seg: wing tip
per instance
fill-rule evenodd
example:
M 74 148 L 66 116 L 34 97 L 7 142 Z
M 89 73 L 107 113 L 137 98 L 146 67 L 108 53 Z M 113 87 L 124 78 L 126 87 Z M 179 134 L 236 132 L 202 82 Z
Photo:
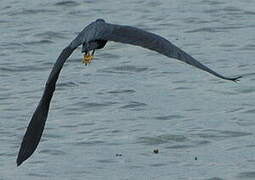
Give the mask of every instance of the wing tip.
M 17 167 L 21 165 L 27 158 L 23 158 L 25 157 L 24 154 L 25 153 L 21 153 L 22 151 L 22 150 L 21 148 L 16 161 Z
M 240 78 L 244 77 L 242 76 L 238 76 L 234 78 L 229 79 L 236 83 L 240 81 Z
M 28 149 L 21 146 L 18 156 L 16 161 L 17 167 L 19 166 L 33 154 L 27 150 Z
M 17 167 L 19 167 L 23 162 L 24 161 L 18 158 L 16 161 Z

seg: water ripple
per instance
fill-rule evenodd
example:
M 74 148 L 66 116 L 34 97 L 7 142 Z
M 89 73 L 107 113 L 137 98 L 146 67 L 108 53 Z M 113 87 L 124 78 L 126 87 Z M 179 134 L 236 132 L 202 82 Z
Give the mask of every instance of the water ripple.
M 47 32 L 39 33 L 38 33 L 33 36 L 37 38 L 40 37 L 43 39 L 51 40 L 52 39 L 65 39 L 67 38 L 63 33 L 59 32 L 49 31 L 45 31 Z
M 226 3 L 224 2 L 223 2 L 215 0 L 202 0 L 201 3 L 204 3 L 210 5 L 221 5 Z
M 71 105 L 66 106 L 65 108 L 66 112 L 73 112 L 73 113 L 81 111 L 81 110 L 84 111 L 96 112 L 105 108 L 106 107 L 111 106 L 117 104 L 117 102 L 111 102 L 109 101 L 100 103 L 94 102 L 89 102 L 79 101 L 81 102 L 76 102 Z
M 24 9 L 20 11 L 9 12 L 8 15 L 12 16 L 25 15 L 29 15 L 44 14 L 49 14 L 57 12 L 56 10 L 42 9 Z
M 248 114 L 255 114 L 255 109 L 252 109 L 244 111 L 241 113 Z
M 39 173 L 28 173 L 28 176 L 31 176 L 32 178 L 37 177 L 43 178 L 50 177 L 48 175 Z
M 181 119 L 185 117 L 181 115 L 169 115 L 167 116 L 159 116 L 155 117 L 155 119 L 162 120 L 168 120 L 177 119 Z
M 246 179 L 255 179 L 255 171 L 250 171 L 246 172 L 243 172 L 239 173 L 237 177 L 239 178 Z
M 112 90 L 107 92 L 110 94 L 129 94 L 137 92 L 136 91 L 132 89 L 126 89 L 122 90 L 118 89 L 119 90 Z
M 185 33 L 189 33 L 204 32 L 208 32 L 212 33 L 217 32 L 222 32 L 216 29 L 218 28 L 214 27 L 203 27 L 205 28 L 200 28 L 192 30 L 186 31 L 185 32 Z
M 54 42 L 50 40 L 47 40 L 43 39 L 45 40 L 33 41 L 23 42 L 23 44 L 28 45 L 36 45 L 49 44 L 54 43 Z
M 243 132 L 239 131 L 235 131 L 221 130 L 215 130 L 210 129 L 206 130 L 202 130 L 204 131 L 201 133 L 193 134 L 202 138 L 211 139 L 223 139 L 236 137 L 249 136 L 253 134 L 251 133 Z
M 57 84 L 57 89 L 65 90 L 63 89 L 67 88 L 72 87 L 77 87 L 78 85 L 78 84 L 72 81 L 65 81 L 67 82 L 62 82 Z
M 217 177 L 211 177 L 213 178 L 204 179 L 207 180 L 225 180 L 225 179 Z
M 147 71 L 150 69 L 146 67 L 138 67 L 131 65 L 124 65 L 122 66 L 118 66 L 107 68 L 105 68 L 98 71 L 100 72 L 113 73 L 124 74 L 129 73 L 133 73 Z
M 61 1 L 56 3 L 53 5 L 60 6 L 65 6 L 69 7 L 73 6 L 77 6 L 80 4 L 78 2 L 74 1 Z
M 138 110 L 136 111 L 141 110 L 142 110 L 144 106 L 145 107 L 147 104 L 139 102 L 134 101 L 130 101 L 132 102 L 128 102 L 130 103 L 128 104 L 120 107 L 123 109 L 129 109 Z
M 235 25 L 237 26 L 231 26 L 215 27 L 208 27 L 198 28 L 193 30 L 185 31 L 185 33 L 190 33 L 205 32 L 213 33 L 222 32 L 227 32 L 227 30 L 232 30 L 237 29 L 246 28 L 246 26 L 241 26 Z
M 156 136 L 150 137 L 151 136 L 145 137 L 140 137 L 137 139 L 137 143 L 139 143 L 147 145 L 157 145 L 166 143 L 175 142 L 184 142 L 188 140 L 185 136 L 181 135 L 165 134 L 163 135 Z
M 106 143 L 104 141 L 96 140 L 89 140 L 91 141 L 87 140 L 89 141 L 77 141 L 70 144 L 72 144 L 76 146 L 86 146 L 84 147 L 88 146 L 92 146 Z
M 45 69 L 48 69 L 48 67 L 36 66 L 30 65 L 26 65 L 24 66 L 17 66 L 9 67 L 11 66 L 7 67 L 0 67 L 0 71 L 7 72 L 29 72 L 27 71 L 31 72 L 34 71 L 32 72 L 36 71 L 35 72 L 41 71 Z
M 101 160 L 97 160 L 97 162 L 102 163 L 107 163 L 107 164 L 111 163 L 115 163 L 116 161 L 117 160 L 109 159 L 99 159 Z
M 255 15 L 255 11 L 244 11 L 244 13 L 243 11 L 244 15 Z
M 53 149 L 55 150 L 51 149 L 44 149 L 46 150 L 41 150 L 40 153 L 45 154 L 56 156 L 59 155 L 65 155 L 66 153 L 64 151 L 60 150 Z

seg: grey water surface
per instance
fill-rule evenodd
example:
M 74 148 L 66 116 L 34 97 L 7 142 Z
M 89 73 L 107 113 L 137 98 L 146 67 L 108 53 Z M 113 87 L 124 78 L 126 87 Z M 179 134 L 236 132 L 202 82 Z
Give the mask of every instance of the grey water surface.
M 180 180 L 192 179 L 196 180 L 255 179 L 255 55 L 255 0 L 234 0 L 230 1 L 212 0 L 157 0 L 123 0 L 119 1 L 109 0 L 43 0 L 0 0 L 0 158 L 0 180 L 23 179 L 27 180 L 42 179 L 141 180 Z M 98 18 L 104 18 L 107 22 L 132 25 L 162 35 L 214 70 L 227 76 L 240 75 L 244 76 L 239 83 L 225 81 L 187 65 L 145 49 L 124 44 L 109 42 L 103 50 L 96 51 L 96 56 L 91 65 L 85 67 L 81 62 L 81 49 L 76 50 L 66 63 L 60 76 L 42 139 L 35 153 L 20 167 L 16 167 L 16 158 L 23 135 L 42 94 L 44 86 L 52 66 L 62 49 L 88 24 Z M 153 153 L 158 148 L 159 153 Z

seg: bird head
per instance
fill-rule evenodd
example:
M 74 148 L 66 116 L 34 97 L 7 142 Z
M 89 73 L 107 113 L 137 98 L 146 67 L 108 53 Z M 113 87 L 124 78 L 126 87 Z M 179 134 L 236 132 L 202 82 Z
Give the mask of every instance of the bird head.
M 105 22 L 105 20 L 100 18 L 95 21 L 97 22 Z

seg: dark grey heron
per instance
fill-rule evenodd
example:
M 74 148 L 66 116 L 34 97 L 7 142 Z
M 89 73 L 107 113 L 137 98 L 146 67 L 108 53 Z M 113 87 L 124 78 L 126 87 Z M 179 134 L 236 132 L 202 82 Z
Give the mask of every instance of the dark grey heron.
M 63 50 L 56 61 L 46 83 L 44 91 L 40 101 L 36 109 L 28 126 L 22 142 L 16 162 L 18 166 L 32 155 L 40 141 L 48 114 L 50 104 L 60 72 L 65 62 L 72 53 L 78 46 L 82 45 L 82 51 L 84 54 L 83 62 L 86 64 L 90 63 L 93 57 L 95 50 L 103 48 L 106 45 L 107 41 L 112 41 L 140 46 L 157 52 L 171 58 L 174 58 L 198 68 L 222 79 L 233 81 L 237 81 L 241 76 L 231 78 L 223 76 L 204 65 L 182 50 L 174 45 L 166 39 L 160 36 L 134 27 L 107 23 L 102 19 L 98 19 L 87 26 L 86 26 L 70 44 L 66 47 Z M 93 54 L 89 54 L 91 50 Z

